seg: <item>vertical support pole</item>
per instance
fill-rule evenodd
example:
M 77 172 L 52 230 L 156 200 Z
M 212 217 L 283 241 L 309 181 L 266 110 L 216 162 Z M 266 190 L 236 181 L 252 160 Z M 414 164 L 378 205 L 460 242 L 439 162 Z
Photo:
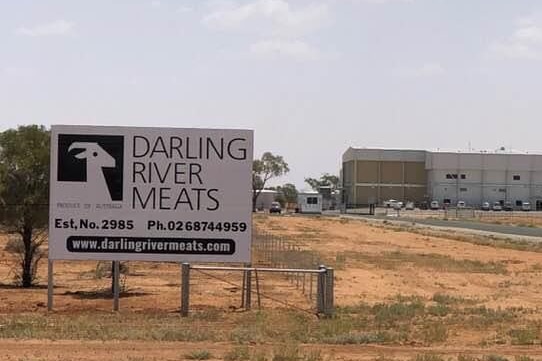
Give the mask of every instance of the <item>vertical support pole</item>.
M 325 288 L 326 288 L 325 292 L 326 296 L 325 307 L 325 312 L 324 312 L 327 317 L 331 317 L 334 312 L 334 268 L 326 268 L 326 279 Z
M 255 269 L 255 275 L 256 285 L 257 291 L 256 289 L 257 295 L 258 308 L 260 311 L 261 307 L 261 297 L 260 292 L 259 279 L 257 269 Z
M 240 308 L 245 308 L 245 303 L 246 285 L 246 271 L 245 269 L 242 273 L 243 276 L 242 281 L 242 287 L 241 300 L 241 304 Z
M 313 296 L 313 287 L 314 277 L 312 273 L 310 274 L 309 285 L 309 299 L 312 300 Z
M 316 297 L 317 307 L 317 313 L 325 314 L 325 289 L 326 275 L 325 271 L 326 267 L 324 265 L 320 265 L 319 267 L 320 273 L 318 273 L 317 282 L 317 293 Z
M 181 274 L 182 282 L 181 305 L 181 317 L 187 317 L 189 312 L 189 308 L 190 278 L 190 263 L 182 263 L 182 276 Z
M 251 286 L 252 284 L 251 279 L 251 275 L 252 271 L 251 270 L 247 270 L 246 273 L 246 286 L 245 301 L 245 305 L 244 305 L 246 310 L 250 310 L 251 308 Z M 251 265 L 248 265 L 248 267 L 251 267 Z
M 119 311 L 119 307 L 120 285 L 119 278 L 120 272 L 120 262 L 118 261 L 113 261 L 113 268 L 112 266 L 113 273 L 112 278 L 113 276 L 113 311 Z
M 48 288 L 47 305 L 47 309 L 48 311 L 52 311 L 53 307 L 53 300 L 54 282 L 53 273 L 54 267 L 53 269 L 53 264 L 54 260 L 48 259 Z

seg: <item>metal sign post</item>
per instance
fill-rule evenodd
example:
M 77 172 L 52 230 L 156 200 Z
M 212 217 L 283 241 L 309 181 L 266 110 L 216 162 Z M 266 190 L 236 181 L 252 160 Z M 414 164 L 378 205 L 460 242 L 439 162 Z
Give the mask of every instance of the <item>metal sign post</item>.
M 118 261 L 113 261 L 112 267 L 113 287 L 113 310 L 115 311 L 119 311 L 120 286 L 120 262 Z
M 48 283 L 47 304 L 47 309 L 48 311 L 52 311 L 53 305 L 53 293 L 54 289 L 53 268 L 53 264 L 54 260 L 48 259 Z
M 181 279 L 182 277 L 181 302 L 181 317 L 187 317 L 189 310 L 190 276 L 190 263 L 182 263 L 182 272 Z

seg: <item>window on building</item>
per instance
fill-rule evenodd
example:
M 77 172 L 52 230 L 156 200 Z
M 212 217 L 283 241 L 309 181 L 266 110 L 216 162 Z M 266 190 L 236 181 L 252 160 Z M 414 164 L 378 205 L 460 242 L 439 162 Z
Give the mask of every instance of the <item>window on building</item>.
M 513 175 L 513 180 L 515 180 L 516 181 L 521 179 L 520 175 Z
M 457 179 L 458 177 L 458 175 L 456 174 L 446 174 L 446 179 Z
M 446 179 L 452 179 L 452 174 L 446 174 Z
M 516 200 L 515 205 L 519 207 L 521 207 L 523 204 L 522 200 Z
M 308 197 L 307 200 L 307 204 L 318 204 L 318 198 L 316 197 Z
M 498 189 L 498 192 L 505 193 L 506 193 L 506 188 L 502 188 Z
M 469 190 L 466 188 L 460 188 L 460 192 L 466 192 Z
M 461 179 L 466 179 L 466 174 L 461 174 L 460 178 L 461 176 Z

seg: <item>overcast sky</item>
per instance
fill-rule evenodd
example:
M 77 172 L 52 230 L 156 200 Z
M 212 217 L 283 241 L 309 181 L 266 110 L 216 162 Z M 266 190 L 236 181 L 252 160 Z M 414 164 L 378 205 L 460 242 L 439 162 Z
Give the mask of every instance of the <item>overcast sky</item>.
M 292 171 L 278 183 L 291 182 L 302 188 L 304 177 L 339 172 L 341 155 L 350 146 L 438 149 L 484 149 L 509 148 L 542 151 L 542 0 L 325 0 L 183 1 L 179 0 L 55 1 L 0 0 L 0 131 L 23 124 L 75 124 L 243 128 L 255 129 L 255 156 L 267 150 L 284 156 Z

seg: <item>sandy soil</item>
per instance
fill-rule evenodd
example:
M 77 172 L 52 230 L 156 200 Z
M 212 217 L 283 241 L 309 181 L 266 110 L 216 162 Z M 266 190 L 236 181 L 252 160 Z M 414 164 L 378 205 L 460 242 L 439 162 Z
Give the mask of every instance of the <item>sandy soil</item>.
M 326 256 L 331 264 L 339 253 L 347 258 L 344 268 L 336 270 L 336 295 L 338 304 L 349 305 L 362 301 L 371 303 L 380 302 L 398 295 L 417 295 L 427 298 L 438 292 L 481 300 L 489 307 L 536 307 L 542 303 L 541 280 L 542 269 L 538 269 L 542 264 L 542 254 L 538 253 L 496 248 L 471 244 L 464 242 L 420 235 L 407 232 L 398 232 L 368 225 L 360 221 L 350 221 L 346 222 L 335 219 L 284 217 L 279 220 L 266 223 L 263 228 L 274 233 L 288 235 L 294 239 L 300 237 L 302 246 L 317 250 Z M 436 254 L 450 257 L 457 260 L 467 260 L 503 263 L 509 272 L 505 274 L 440 272 L 429 268 L 421 268 L 407 262 L 392 271 L 354 260 L 356 253 L 375 255 L 381 255 L 387 252 L 398 252 L 402 254 Z M 299 236 L 305 233 L 307 228 L 320 230 L 310 238 Z
M 390 301 L 398 295 L 418 295 L 428 300 L 437 292 L 476 300 L 482 305 L 492 308 L 523 307 L 537 310 L 542 302 L 542 254 L 483 246 L 437 237 L 431 237 L 367 225 L 363 222 L 334 218 L 283 216 L 279 217 L 256 217 L 256 223 L 259 230 L 287 237 L 302 248 L 318 251 L 327 263 L 336 267 L 336 304 L 340 306 L 354 305 L 362 301 L 371 304 Z M 0 340 L 1 360 L 37 359 L 50 360 L 179 360 L 190 350 L 207 349 L 219 360 L 233 344 L 189 343 L 114 342 L 15 340 Z M 130 262 L 126 280 L 129 296 L 121 299 L 122 312 L 178 312 L 180 296 L 180 269 L 179 264 Z M 97 262 L 55 262 L 55 313 L 74 314 L 96 310 L 111 310 L 112 300 L 102 295 L 110 284 L 110 279 L 97 270 Z M 338 360 L 369 360 L 381 355 L 407 359 L 421 352 L 435 352 L 452 355 L 464 352 L 471 354 L 533 355 L 542 356 L 542 349 L 506 346 L 480 349 L 479 342 L 488 335 L 459 332 L 451 335 L 445 347 L 431 348 L 363 346 L 332 346 L 308 345 L 303 347 L 320 349 L 324 354 Z M 4 250 L 8 237 L 0 237 L 0 314 L 46 313 L 46 261 L 42 262 L 39 272 L 40 287 L 28 290 L 11 287 L 13 257 Z M 225 313 L 238 311 L 241 303 L 241 274 L 218 272 L 210 275 L 194 272 L 191 285 L 191 309 L 219 308 Z M 454 272 L 425 266 L 409 260 L 409 256 L 441 255 L 457 261 L 466 260 L 504 265 L 505 273 L 484 273 Z M 305 309 L 310 308 L 313 302 L 301 293 L 293 283 L 278 275 L 262 275 L 260 281 L 262 292 L 274 298 Z M 399 254 L 406 260 L 389 267 L 380 267 L 378 259 L 386 260 L 389 254 Z M 285 307 L 282 303 L 269 299 L 262 299 L 262 308 Z M 262 345 L 264 349 L 272 350 L 273 345 Z M 538 318 L 536 311 L 532 317 Z
M 8 361 L 33 360 L 105 361 L 134 361 L 149 360 L 164 361 L 185 360 L 190 354 L 199 350 L 205 350 L 210 352 L 211 356 L 210 360 L 221 360 L 234 346 L 226 343 L 148 342 L 134 342 L 120 341 L 116 342 L 74 341 L 25 341 L 1 340 L 2 353 L 1 359 Z M 368 346 L 354 346 L 350 345 L 342 346 L 300 345 L 300 354 L 320 354 L 323 360 L 366 361 L 384 357 L 399 360 L 410 360 L 421 354 L 430 354 L 437 353 L 445 358 L 466 355 L 477 357 L 485 355 L 500 355 L 512 359 L 518 356 L 530 355 L 532 357 L 542 357 L 542 347 L 497 347 L 484 349 L 481 353 L 479 348 L 457 347 L 428 348 L 408 347 Z M 266 355 L 267 359 L 271 359 L 274 351 L 282 345 L 267 345 L 249 346 L 250 353 L 257 352 Z

